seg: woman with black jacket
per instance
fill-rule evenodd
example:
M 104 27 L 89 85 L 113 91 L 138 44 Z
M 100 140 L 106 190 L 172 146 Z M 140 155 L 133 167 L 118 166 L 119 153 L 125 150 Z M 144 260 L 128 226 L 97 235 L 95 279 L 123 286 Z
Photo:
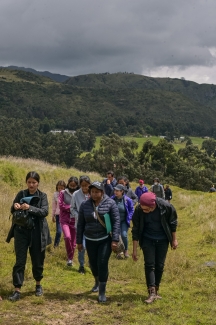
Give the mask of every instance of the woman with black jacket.
M 86 247 L 92 272 L 95 279 L 95 284 L 91 291 L 96 293 L 99 289 L 99 296 L 98 298 L 99 302 L 106 302 L 106 298 L 105 294 L 108 275 L 108 263 L 112 250 L 115 251 L 119 240 L 120 228 L 120 218 L 117 206 L 115 202 L 105 194 L 103 183 L 96 181 L 89 186 L 90 198 L 82 203 L 79 210 L 77 230 L 77 240 L 78 250 L 82 251 L 83 247 L 82 244 L 84 235 L 86 239 Z M 106 215 L 109 214 L 109 216 L 112 228 L 112 239 L 106 228 L 104 215 Z
M 22 191 L 18 192 L 13 202 L 11 209 L 12 213 L 17 210 L 24 210 L 28 211 L 28 216 L 33 219 L 33 226 L 31 229 L 13 223 L 6 241 L 9 242 L 14 236 L 14 243 L 16 259 L 16 262 L 13 268 L 13 284 L 15 288 L 14 292 L 9 298 L 9 300 L 14 301 L 19 300 L 21 295 L 20 291 L 23 284 L 25 268 L 28 248 L 31 258 L 33 276 L 36 282 L 36 286 L 35 295 L 40 297 L 43 293 L 42 287 L 40 283 L 43 277 L 43 271 L 45 255 L 45 249 L 47 245 L 51 244 L 51 239 L 46 217 L 48 214 L 48 204 L 47 195 L 38 189 L 40 178 L 39 174 L 33 171 L 27 174 L 26 179 L 26 183 L 28 188 Z M 24 204 L 20 202 L 24 201 Z M 29 204 L 25 202 L 30 202 Z
M 136 208 L 132 218 L 133 224 L 132 232 L 133 246 L 133 252 L 132 256 L 134 261 L 137 261 L 137 252 L 138 242 L 143 251 L 144 259 L 144 264 L 147 288 L 148 288 L 149 295 L 145 302 L 149 304 L 153 302 L 156 299 L 161 299 L 158 293 L 164 267 L 167 252 L 169 243 L 173 250 L 177 248 L 178 244 L 176 237 L 177 219 L 177 214 L 175 209 L 171 204 L 160 198 L 156 198 L 155 194 L 151 192 L 148 192 L 141 195 L 140 199 L 140 203 Z

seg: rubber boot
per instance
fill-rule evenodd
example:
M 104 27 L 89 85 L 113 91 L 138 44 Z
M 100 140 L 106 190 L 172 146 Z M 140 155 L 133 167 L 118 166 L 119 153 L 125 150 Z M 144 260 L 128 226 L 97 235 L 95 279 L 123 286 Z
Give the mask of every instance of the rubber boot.
M 162 298 L 159 294 L 159 286 L 157 286 L 155 287 L 156 291 L 156 299 L 162 299 Z
M 149 287 L 148 290 L 149 295 L 147 299 L 146 298 L 145 303 L 150 304 L 155 300 L 156 300 L 156 291 L 155 287 Z
M 98 299 L 99 303 L 102 303 L 106 302 L 106 294 L 105 296 L 106 288 L 106 282 L 99 282 L 99 294 Z
M 98 276 L 93 278 L 95 278 L 95 283 L 91 291 L 94 292 L 98 292 L 99 288 L 99 281 Z

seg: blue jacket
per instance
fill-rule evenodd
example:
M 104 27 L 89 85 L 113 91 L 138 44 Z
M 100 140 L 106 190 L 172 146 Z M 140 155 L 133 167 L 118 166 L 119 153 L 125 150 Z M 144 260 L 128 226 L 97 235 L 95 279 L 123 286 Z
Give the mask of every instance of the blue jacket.
M 110 198 L 114 193 L 114 188 L 117 184 L 117 180 L 114 178 L 110 184 L 105 183 L 107 182 L 107 178 L 103 180 L 104 187 L 106 195 L 108 195 Z
M 144 193 L 148 192 L 148 188 L 145 186 L 141 188 L 139 185 L 135 190 L 135 193 L 138 197 L 138 202 L 140 200 L 140 196 Z
M 133 202 L 130 198 L 125 195 L 123 195 L 125 210 L 126 208 L 126 220 L 125 220 L 129 228 L 130 226 L 130 222 L 132 219 L 132 218 L 134 211 L 134 206 Z M 115 202 L 116 197 L 115 195 L 111 197 Z
M 77 244 L 82 244 L 83 240 L 83 233 L 87 237 L 94 240 L 99 240 L 107 236 L 107 230 L 101 224 L 94 216 L 95 215 L 93 203 L 94 203 L 91 198 L 82 203 L 80 207 L 78 216 L 77 233 L 76 237 L 77 241 Z M 104 214 L 109 213 L 112 227 L 112 240 L 117 242 L 119 241 L 120 227 L 120 217 L 118 209 L 114 201 L 105 194 L 104 197 L 98 206 L 98 213 L 102 221 L 105 223 Z

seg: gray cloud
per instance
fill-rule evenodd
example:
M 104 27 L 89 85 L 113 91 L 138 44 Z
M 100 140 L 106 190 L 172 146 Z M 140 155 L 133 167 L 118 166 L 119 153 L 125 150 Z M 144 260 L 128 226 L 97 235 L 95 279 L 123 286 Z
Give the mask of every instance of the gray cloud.
M 216 48 L 216 41 L 215 34 L 216 24 L 214 15 L 216 8 L 216 0 L 150 0 L 111 0 L 107 1 L 95 0 L 0 0 L 0 65 L 16 65 L 72 75 L 89 73 L 126 71 L 138 73 L 156 73 L 166 67 L 168 71 L 191 71 L 193 67 L 203 72 L 203 68 L 210 68 L 215 69 L 216 63 L 216 57 L 208 48 Z

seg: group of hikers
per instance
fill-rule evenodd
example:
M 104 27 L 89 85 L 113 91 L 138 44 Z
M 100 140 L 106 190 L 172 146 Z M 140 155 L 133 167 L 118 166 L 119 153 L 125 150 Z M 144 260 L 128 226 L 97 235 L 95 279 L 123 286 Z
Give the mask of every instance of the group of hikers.
M 175 209 L 170 203 L 172 192 L 168 185 L 164 189 L 157 177 L 149 190 L 141 178 L 135 192 L 131 188 L 127 177 L 119 176 L 116 180 L 112 171 L 108 171 L 105 180 L 92 182 L 87 174 L 79 178 L 71 176 L 66 184 L 62 179 L 57 182 L 52 204 L 52 221 L 56 223 L 56 232 L 54 242 L 54 248 L 58 247 L 63 232 L 67 257 L 67 266 L 72 268 L 76 246 L 78 250 L 79 273 L 85 274 L 85 252 L 87 251 L 89 265 L 94 277 L 94 284 L 90 291 L 98 293 L 98 299 L 100 303 L 106 302 L 106 286 L 108 278 L 108 264 L 112 251 L 116 254 L 116 259 L 126 259 L 130 258 L 128 246 L 128 230 L 132 223 L 132 237 L 133 245 L 132 260 L 137 261 L 137 249 L 139 244 L 143 252 L 145 273 L 148 296 L 145 302 L 150 303 L 157 299 L 162 299 L 159 295 L 159 289 L 169 244 L 174 250 L 179 245 L 176 238 L 177 214 Z M 20 300 L 28 249 L 31 257 L 33 276 L 36 282 L 35 295 L 40 296 L 44 294 L 41 284 L 43 276 L 44 263 L 46 246 L 51 244 L 51 237 L 47 221 L 48 207 L 47 195 L 39 189 L 40 176 L 37 172 L 31 171 L 26 176 L 27 189 L 18 192 L 12 204 L 11 213 L 17 215 L 16 212 L 27 213 L 27 217 L 31 219 L 31 226 L 21 225 L 19 220 L 14 218 L 6 241 L 9 242 L 14 236 L 14 242 L 16 261 L 12 272 L 14 291 L 9 297 L 10 302 Z

